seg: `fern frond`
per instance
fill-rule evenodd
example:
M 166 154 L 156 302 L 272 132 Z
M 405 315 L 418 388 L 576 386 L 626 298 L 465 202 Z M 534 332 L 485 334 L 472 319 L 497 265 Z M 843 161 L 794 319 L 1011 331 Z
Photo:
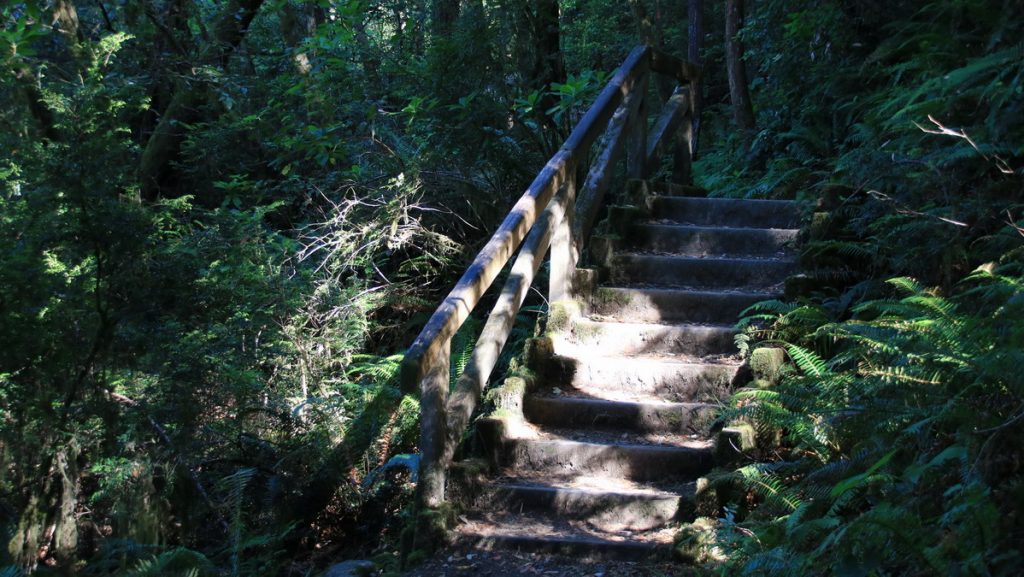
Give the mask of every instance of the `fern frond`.
M 790 344 L 786 348 L 790 357 L 801 371 L 810 376 L 823 376 L 829 372 L 826 362 L 813 352 L 797 345 Z

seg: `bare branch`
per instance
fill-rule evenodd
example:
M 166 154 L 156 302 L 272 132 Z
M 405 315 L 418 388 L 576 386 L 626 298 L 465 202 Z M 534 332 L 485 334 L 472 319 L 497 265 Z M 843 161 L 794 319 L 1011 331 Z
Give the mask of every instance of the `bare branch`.
M 999 171 L 1005 174 L 1014 174 L 1014 172 L 1003 159 L 996 155 L 990 156 L 981 151 L 973 139 L 962 129 L 958 131 L 945 126 L 929 114 L 928 119 L 938 128 L 934 129 L 926 128 L 915 121 L 913 123 L 923 132 L 930 134 L 951 136 L 965 140 L 970 146 L 987 160 L 994 163 Z

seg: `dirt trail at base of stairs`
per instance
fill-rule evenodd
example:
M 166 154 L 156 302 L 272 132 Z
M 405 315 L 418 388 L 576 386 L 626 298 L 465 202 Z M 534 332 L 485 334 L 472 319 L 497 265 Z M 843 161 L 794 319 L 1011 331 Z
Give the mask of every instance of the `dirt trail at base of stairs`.
M 507 551 L 482 551 L 465 548 L 443 550 L 421 565 L 401 575 L 403 577 L 507 577 L 522 576 L 555 577 L 696 577 L 700 574 L 687 566 L 672 562 L 612 561 L 584 561 L 565 556 L 539 553 L 526 553 Z

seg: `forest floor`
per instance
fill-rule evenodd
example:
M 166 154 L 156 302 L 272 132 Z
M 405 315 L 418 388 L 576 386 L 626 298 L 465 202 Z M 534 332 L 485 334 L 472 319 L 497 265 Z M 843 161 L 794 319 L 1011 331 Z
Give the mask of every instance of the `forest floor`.
M 628 561 L 587 561 L 559 555 L 505 551 L 481 551 L 463 548 L 450 548 L 440 552 L 420 566 L 404 574 L 403 577 L 453 577 L 470 576 L 493 577 L 531 576 L 554 577 L 659 577 L 695 575 L 690 568 L 678 563 L 659 561 L 642 562 Z

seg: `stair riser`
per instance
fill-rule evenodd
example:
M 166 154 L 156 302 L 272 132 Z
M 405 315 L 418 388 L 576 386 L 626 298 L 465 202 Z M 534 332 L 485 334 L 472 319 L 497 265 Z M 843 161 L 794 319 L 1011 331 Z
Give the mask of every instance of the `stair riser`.
M 743 294 L 645 289 L 599 288 L 591 302 L 588 312 L 611 317 L 628 322 L 683 322 L 731 324 L 736 322 L 741 312 L 757 302 L 776 297 L 769 294 Z
M 653 218 L 672 220 L 679 223 L 700 226 L 716 226 L 790 229 L 799 227 L 799 213 L 794 203 L 782 201 L 757 201 L 726 199 L 713 199 L 670 197 L 658 197 L 653 200 Z
M 635 255 L 622 255 L 615 258 L 615 265 L 611 272 L 611 279 L 617 284 L 644 283 L 709 288 L 738 288 L 773 287 L 783 282 L 787 276 L 795 271 L 795 262 L 780 260 L 700 259 L 685 259 L 670 257 Z
M 623 429 L 646 433 L 675 433 L 707 435 L 715 419 L 716 409 L 712 405 L 696 404 L 674 405 L 647 403 L 610 402 L 597 400 L 566 397 L 532 397 L 526 397 L 524 409 L 526 417 L 533 423 L 557 427 Z
M 603 493 L 546 487 L 521 486 L 507 486 L 496 488 L 487 495 L 487 507 L 500 508 L 513 512 L 533 511 L 557 514 L 560 518 L 582 520 L 603 531 L 644 531 L 662 527 L 671 522 L 692 520 L 694 510 L 693 501 L 679 496 L 643 496 L 615 493 Z
M 713 464 L 713 450 L 678 447 L 627 445 L 603 445 L 565 441 L 544 441 L 521 439 L 514 439 L 507 442 L 505 450 L 505 464 L 514 471 L 557 475 L 572 474 L 582 474 L 610 478 L 624 478 L 636 481 L 657 481 L 694 479 L 710 470 Z
M 785 252 L 787 245 L 794 240 L 798 231 L 785 229 L 721 229 L 646 224 L 633 226 L 627 240 L 627 246 L 649 251 L 690 256 L 720 255 L 743 256 L 772 256 Z
M 739 367 L 727 365 L 695 365 L 651 361 L 645 362 L 624 362 L 620 359 L 594 359 L 583 362 L 571 358 L 556 357 L 547 376 L 549 382 L 558 386 L 570 386 L 582 392 L 593 391 L 596 395 L 602 391 L 629 391 L 641 394 L 656 394 L 663 400 L 671 402 L 693 402 L 722 401 L 728 398 Z
M 668 559 L 673 551 L 669 545 L 655 546 L 627 541 L 616 542 L 595 540 L 591 541 L 561 540 L 556 537 L 541 537 L 517 535 L 494 535 L 492 536 L 465 536 L 457 540 L 461 544 L 485 551 L 498 550 L 505 550 L 565 555 L 582 560 L 600 561 L 607 560 L 646 561 L 654 559 Z
M 736 352 L 734 338 L 736 331 L 729 327 L 648 325 L 638 324 L 602 323 L 580 320 L 575 323 L 571 334 L 557 337 L 555 341 L 555 352 L 560 353 L 564 350 L 584 350 L 590 355 L 673 354 L 701 356 L 705 355 L 730 354 Z

